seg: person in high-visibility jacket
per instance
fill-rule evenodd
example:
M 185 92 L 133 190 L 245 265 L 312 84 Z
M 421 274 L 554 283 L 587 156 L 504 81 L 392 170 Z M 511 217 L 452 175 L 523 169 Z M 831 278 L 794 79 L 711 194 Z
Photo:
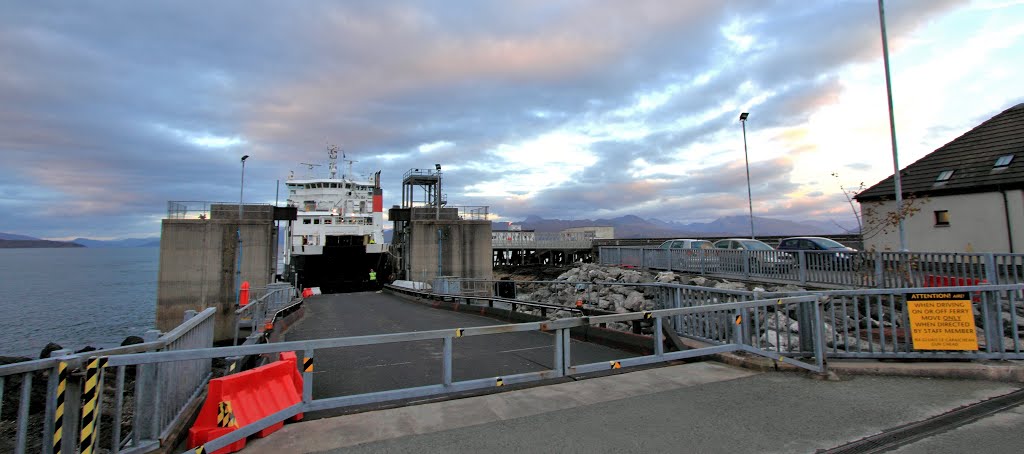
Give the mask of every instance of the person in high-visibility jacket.
M 376 288 L 377 286 L 376 273 L 373 269 L 370 269 L 369 274 L 369 283 L 371 288 Z

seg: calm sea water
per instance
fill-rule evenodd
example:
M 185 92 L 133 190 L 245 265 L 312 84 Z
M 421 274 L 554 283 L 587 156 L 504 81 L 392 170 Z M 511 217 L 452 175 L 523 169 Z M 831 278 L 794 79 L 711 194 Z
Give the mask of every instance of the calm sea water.
M 38 357 L 40 350 L 49 342 L 56 342 L 64 347 L 76 350 L 88 345 L 100 348 L 117 346 L 129 335 L 140 335 L 154 327 L 159 248 L 74 248 L 70 249 L 0 249 L 0 315 L 3 321 L 0 327 L 0 355 Z

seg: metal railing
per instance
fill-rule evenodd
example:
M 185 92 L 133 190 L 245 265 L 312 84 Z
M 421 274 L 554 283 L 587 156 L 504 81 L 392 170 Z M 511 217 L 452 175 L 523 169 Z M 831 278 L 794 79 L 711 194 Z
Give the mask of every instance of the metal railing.
M 211 375 L 210 361 L 201 359 L 157 364 L 136 368 L 119 367 L 114 371 L 114 384 L 112 397 L 106 384 L 107 372 L 88 368 L 90 359 L 101 353 L 105 358 L 156 351 L 170 352 L 212 347 L 215 309 L 209 308 L 201 312 L 185 311 L 185 322 L 166 334 L 151 329 L 144 336 L 145 343 L 79 354 L 66 350 L 53 351 L 49 358 L 0 366 L 0 416 L 4 415 L 2 405 L 5 384 L 10 387 L 20 384 L 18 409 L 14 414 L 17 434 L 9 449 L 18 454 L 29 451 L 54 452 L 77 452 L 91 446 L 103 445 L 110 452 L 145 452 L 161 445 L 175 428 L 185 423 Z M 35 380 L 45 380 L 45 402 L 33 402 Z M 97 422 L 107 420 L 106 426 L 79 424 L 82 420 Z M 106 419 L 103 408 L 112 404 L 111 417 Z M 7 449 L 0 443 L 0 450 Z
M 653 283 L 543 281 L 497 281 L 465 280 L 460 284 L 448 283 L 448 296 L 458 296 L 457 290 L 471 282 L 475 289 L 472 295 L 462 294 L 467 298 L 488 298 L 484 291 L 492 291 L 490 298 L 511 298 L 570 308 L 585 307 L 587 313 L 607 313 L 616 309 L 608 300 L 620 298 L 619 306 L 631 311 L 655 310 L 688 307 L 703 307 L 768 298 L 788 298 L 798 296 L 814 296 L 820 301 L 827 358 L 911 359 L 918 358 L 941 360 L 960 359 L 1024 359 L 1024 284 L 919 287 L 888 289 L 826 290 L 787 292 L 771 292 L 723 289 L 688 285 Z M 978 351 L 948 351 L 914 350 L 906 301 L 911 293 L 969 293 L 978 340 Z M 752 336 L 748 344 L 783 355 L 806 355 L 811 347 L 812 333 L 801 332 L 800 326 L 808 326 L 811 313 L 766 308 L 743 316 L 744 329 Z M 673 326 L 679 335 L 706 342 L 719 342 L 734 335 L 729 318 L 707 316 L 673 319 Z M 626 330 L 632 327 L 619 325 L 619 329 Z
M 530 235 L 523 236 L 522 232 L 512 231 L 505 232 L 501 231 L 495 231 L 496 237 L 492 237 L 492 247 L 503 249 L 588 249 L 592 248 L 593 233 L 568 233 L 534 232 Z
M 931 286 L 952 283 L 959 285 L 1024 283 L 1024 254 L 966 253 L 786 251 L 767 251 L 704 249 L 692 250 L 639 247 L 600 247 L 600 264 L 605 265 L 655 269 L 770 282 L 845 288 L 860 287 L 885 288 L 905 288 Z
M 584 373 L 691 358 L 732 351 L 744 351 L 778 360 L 782 360 L 819 373 L 825 373 L 820 341 L 813 364 L 795 360 L 745 344 L 743 336 L 739 335 L 730 340 L 706 348 L 669 352 L 665 351 L 661 324 L 675 316 L 709 313 L 734 313 L 741 310 L 770 306 L 807 304 L 812 311 L 819 307 L 813 295 L 779 300 L 752 301 L 704 307 L 691 307 L 599 316 L 566 318 L 554 321 L 460 328 L 413 332 L 214 348 L 207 348 L 170 352 L 155 352 L 103 357 L 105 368 L 148 367 L 184 361 L 207 361 L 218 358 L 291 352 L 310 358 L 326 349 L 344 348 L 349 349 L 373 345 L 431 341 L 441 343 L 441 353 L 439 357 L 441 377 L 435 384 L 367 393 L 313 398 L 315 376 L 309 371 L 303 373 L 302 401 L 240 428 L 205 444 L 202 448 L 205 452 L 211 452 L 300 413 L 497 387 Z M 455 345 L 467 337 L 508 334 L 518 332 L 544 332 L 552 334 L 550 363 L 540 365 L 543 370 L 460 380 L 454 379 Z M 574 363 L 570 339 L 570 330 L 577 327 L 614 323 L 627 323 L 642 320 L 657 326 L 651 339 L 652 354 L 593 363 Z
M 238 219 L 238 202 L 191 201 L 168 201 L 167 219 Z M 258 211 L 266 211 L 272 209 L 273 205 L 267 204 L 262 204 L 246 203 L 243 210 L 251 212 Z
M 246 305 L 238 308 L 235 312 L 234 345 L 237 345 L 240 329 L 244 327 L 249 329 L 249 336 L 258 335 L 262 332 L 266 323 L 272 322 L 276 313 L 290 304 L 295 296 L 295 289 L 290 283 L 272 283 L 267 285 L 263 295 L 251 301 Z
M 450 219 L 452 209 L 459 220 L 489 220 L 489 206 L 461 206 L 443 205 L 440 212 L 441 219 Z M 431 209 L 422 209 L 422 207 L 416 207 L 416 209 L 410 210 L 410 218 L 414 221 L 430 220 L 435 219 L 436 213 Z

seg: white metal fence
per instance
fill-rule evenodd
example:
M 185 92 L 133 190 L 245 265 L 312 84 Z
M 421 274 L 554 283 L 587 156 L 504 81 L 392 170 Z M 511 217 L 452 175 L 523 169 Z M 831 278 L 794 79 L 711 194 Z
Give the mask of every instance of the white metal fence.
M 770 282 L 845 288 L 863 287 L 878 288 L 900 288 L 961 285 L 1024 283 L 1024 254 L 966 253 L 874 252 L 707 250 L 692 250 L 613 246 L 600 248 L 600 264 L 681 272 Z
M 215 309 L 209 308 L 201 312 L 186 311 L 184 323 L 162 336 L 157 330 L 150 330 L 144 335 L 145 343 L 75 355 L 69 350 L 57 350 L 49 358 L 0 366 L 0 422 L 9 417 L 17 428 L 14 440 L 0 440 L 0 451 L 22 453 L 30 451 L 47 453 L 56 451 L 72 453 L 98 447 L 108 452 L 144 452 L 158 447 L 174 429 L 184 423 L 191 407 L 196 404 L 211 375 L 210 360 L 194 359 L 135 367 L 116 367 L 111 378 L 103 367 L 89 367 L 97 353 L 107 357 L 153 351 L 177 351 L 212 347 Z M 5 386 L 20 393 L 17 411 L 5 413 L 2 405 Z M 32 398 L 45 393 L 42 403 Z M 113 379 L 112 389 L 106 384 Z

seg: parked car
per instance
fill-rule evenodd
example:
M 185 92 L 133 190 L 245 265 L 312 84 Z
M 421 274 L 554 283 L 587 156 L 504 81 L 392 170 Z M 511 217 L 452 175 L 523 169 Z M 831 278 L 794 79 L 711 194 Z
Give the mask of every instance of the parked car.
M 669 250 L 668 254 L 671 260 L 671 269 L 676 270 L 694 272 L 706 272 L 716 270 L 719 264 L 718 255 L 713 253 L 714 247 L 712 243 L 707 240 L 691 239 L 673 239 L 663 242 L 660 246 L 661 249 Z
M 806 254 L 809 266 L 817 266 L 827 268 L 838 266 L 847 266 L 857 251 L 857 250 L 830 239 L 821 237 L 793 237 L 781 240 L 778 250 L 785 251 L 812 251 L 812 254 Z M 825 254 L 814 251 L 831 251 L 835 254 Z M 799 254 L 793 252 L 791 255 L 798 261 Z
M 713 245 L 718 249 L 741 251 L 752 251 L 747 256 L 752 272 L 787 269 L 795 263 L 793 258 L 788 254 L 778 252 L 768 244 L 755 239 L 737 238 L 718 240 Z M 720 263 L 724 266 L 742 270 L 744 266 L 744 255 L 737 253 L 728 253 L 720 256 Z
M 663 249 L 711 249 L 714 247 L 711 242 L 707 240 L 689 239 L 672 239 L 663 242 L 659 247 Z

